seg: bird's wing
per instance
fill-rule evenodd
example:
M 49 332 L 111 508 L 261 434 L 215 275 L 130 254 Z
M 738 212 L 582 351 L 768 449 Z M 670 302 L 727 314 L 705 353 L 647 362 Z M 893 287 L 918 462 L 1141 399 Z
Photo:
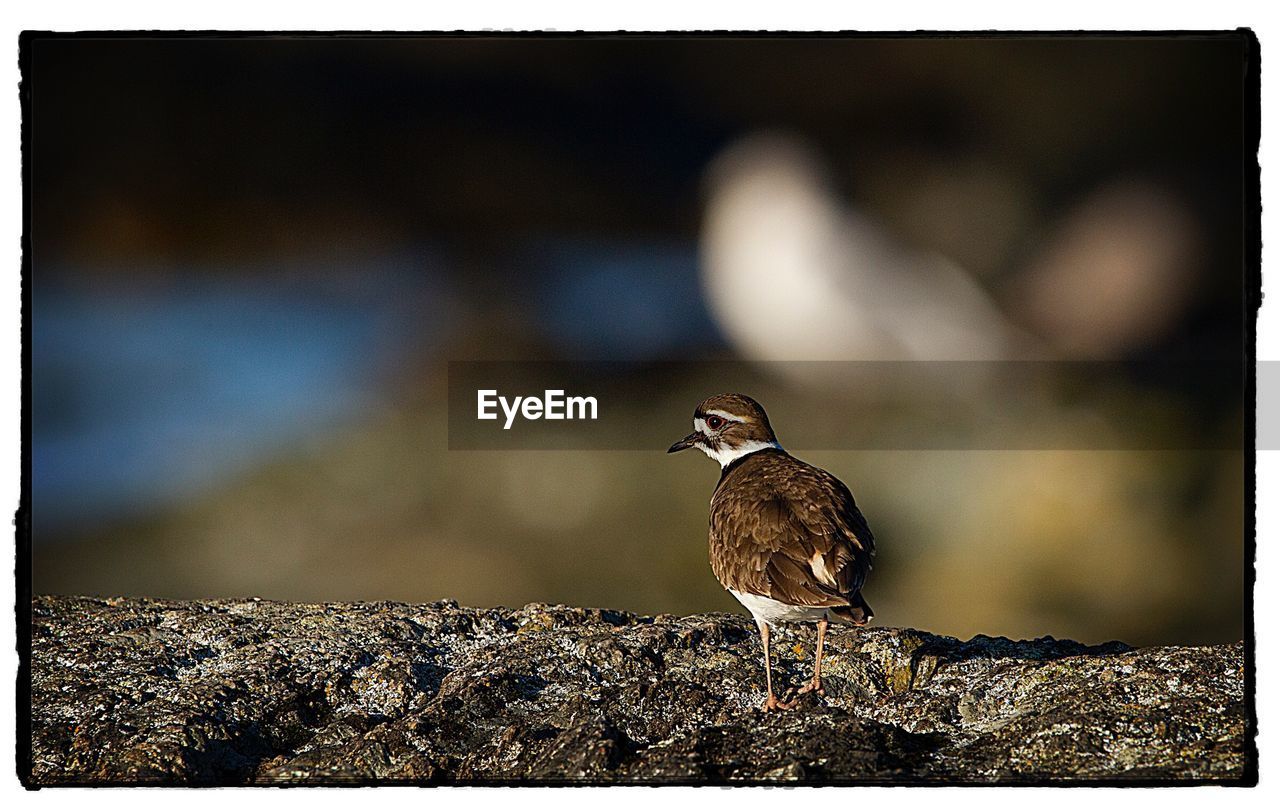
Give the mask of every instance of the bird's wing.
M 726 588 L 776 599 L 789 604 L 820 607 L 849 605 L 865 581 L 874 553 L 874 537 L 845 485 L 827 472 L 805 465 L 791 473 L 788 486 L 757 486 L 749 489 L 723 488 L 713 500 L 711 520 L 712 566 Z M 803 499 L 787 495 L 797 491 L 806 493 Z

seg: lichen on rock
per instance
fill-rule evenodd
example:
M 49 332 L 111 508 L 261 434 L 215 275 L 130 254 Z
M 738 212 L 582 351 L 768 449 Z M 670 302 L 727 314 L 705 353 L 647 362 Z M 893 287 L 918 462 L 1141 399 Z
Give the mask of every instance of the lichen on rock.
M 828 635 L 824 699 L 812 694 L 791 713 L 760 714 L 763 673 L 758 637 L 748 618 L 719 614 L 645 617 L 616 611 L 531 604 L 519 609 L 470 609 L 451 603 L 290 604 L 255 600 L 189 602 L 39 596 L 32 602 L 32 784 L 536 783 L 860 783 L 1148 781 L 1249 783 L 1257 777 L 1244 688 L 1244 645 L 1132 649 L 1118 642 L 1094 647 L 1050 638 L 1022 641 L 980 636 L 966 642 L 909 629 L 834 627 Z M 776 645 L 775 678 L 798 686 L 810 673 L 813 631 L 801 629 L 790 643 Z

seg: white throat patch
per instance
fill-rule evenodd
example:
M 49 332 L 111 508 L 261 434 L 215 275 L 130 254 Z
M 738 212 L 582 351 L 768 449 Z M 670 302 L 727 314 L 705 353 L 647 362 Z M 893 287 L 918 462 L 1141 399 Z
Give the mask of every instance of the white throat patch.
M 722 469 L 737 460 L 752 453 L 765 449 L 782 449 L 777 442 L 752 441 L 737 447 L 723 447 L 719 449 L 713 449 L 698 444 L 698 448 L 721 465 Z

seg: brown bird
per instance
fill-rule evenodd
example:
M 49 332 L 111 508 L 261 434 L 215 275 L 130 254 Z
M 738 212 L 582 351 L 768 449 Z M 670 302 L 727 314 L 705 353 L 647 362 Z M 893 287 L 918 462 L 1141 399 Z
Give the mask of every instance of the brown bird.
M 813 691 L 823 695 L 821 669 L 824 638 L 831 617 L 864 626 L 874 614 L 861 594 L 875 552 L 874 538 L 849 489 L 833 475 L 793 457 L 780 447 L 763 407 L 743 394 L 722 394 L 705 399 L 693 413 L 694 431 L 668 448 L 668 454 L 695 446 L 721 464 L 722 472 L 711 501 L 709 543 L 711 568 L 724 587 L 752 613 L 761 635 L 765 658 L 767 697 L 763 710 L 794 708 L 800 695 Z M 773 692 L 770 662 L 770 627 L 795 622 L 816 623 L 818 631 L 813 679 L 789 702 L 780 702 Z

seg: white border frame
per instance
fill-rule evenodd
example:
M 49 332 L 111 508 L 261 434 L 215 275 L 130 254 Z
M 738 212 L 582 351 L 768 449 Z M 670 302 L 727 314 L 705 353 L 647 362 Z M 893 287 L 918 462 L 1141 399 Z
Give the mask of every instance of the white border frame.
M 21 30 L 596 30 L 954 30 L 1216 30 L 1251 27 L 1262 46 L 1262 189 L 1280 188 L 1276 81 L 1267 81 L 1280 64 L 1268 43 L 1280 33 L 1267 2 L 1225 0 L 1147 4 L 1094 0 L 1049 4 L 1006 1 L 847 3 L 800 1 L 763 3 L 654 0 L 630 7 L 607 3 L 559 0 L 435 4 L 370 0 L 358 3 L 317 2 L 296 7 L 238 0 L 202 4 L 135 0 L 67 0 L 57 3 L 10 5 L 2 13 L 9 57 L 2 61 L 6 127 L 0 132 L 5 159 L 1 166 L 9 273 L 0 276 L 0 329 L 6 350 L 0 354 L 0 400 L 11 417 L 0 424 L 0 492 L 7 494 L 5 510 L 16 508 L 19 482 L 20 324 L 19 279 L 21 212 L 17 38 Z M 1161 790 L 1157 796 L 1141 789 L 955 788 L 919 789 L 863 788 L 854 793 L 734 789 L 730 794 L 694 788 L 590 788 L 525 790 L 516 800 L 530 807 L 589 807 L 605 801 L 617 810 L 659 802 L 681 804 L 721 799 L 742 810 L 808 802 L 888 801 L 908 808 L 942 803 L 1002 808 L 1034 802 L 1048 809 L 1079 804 L 1132 806 L 1136 800 L 1155 799 L 1171 810 L 1222 800 L 1251 805 L 1275 803 L 1280 771 L 1267 731 L 1280 715 L 1266 681 L 1277 672 L 1274 623 L 1280 607 L 1276 555 L 1265 539 L 1280 536 L 1280 450 L 1258 452 L 1256 629 L 1262 787 L 1252 791 L 1227 791 L 1212 787 Z M 421 793 L 412 788 L 386 788 L 374 795 L 331 789 L 203 791 L 68 789 L 24 793 L 14 774 L 14 675 L 18 666 L 12 620 L 0 622 L 0 782 L 11 800 L 48 806 L 157 807 L 179 802 L 201 809 L 231 800 L 249 806 L 285 804 L 322 808 L 366 801 L 454 806 L 509 802 L 515 798 L 496 789 L 460 788 Z M 1257 358 L 1280 361 L 1280 286 L 1266 270 L 1280 263 L 1277 205 L 1263 209 L 1263 281 L 1273 303 L 1260 314 Z M 13 581 L 0 576 L 0 606 L 14 604 Z M 1278 418 L 1280 402 L 1258 402 L 1258 414 Z

